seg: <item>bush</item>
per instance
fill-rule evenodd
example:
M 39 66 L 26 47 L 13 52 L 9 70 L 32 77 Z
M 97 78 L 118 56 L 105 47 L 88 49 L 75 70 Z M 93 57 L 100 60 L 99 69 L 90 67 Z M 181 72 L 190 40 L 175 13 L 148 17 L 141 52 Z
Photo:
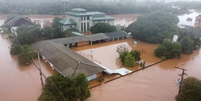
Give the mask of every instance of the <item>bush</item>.
M 128 53 L 125 58 L 124 63 L 125 66 L 129 67 L 133 67 L 135 64 L 135 57 L 131 57 L 133 56 L 129 53 Z
M 100 33 L 113 32 L 117 30 L 116 27 L 106 23 L 98 23 L 96 24 L 90 28 L 90 31 L 94 34 Z
M 104 81 L 104 79 L 102 75 L 101 75 L 98 80 L 100 82 Z
M 159 47 L 155 49 L 154 54 L 156 54 L 154 55 L 163 59 L 167 59 L 171 58 L 180 57 L 181 55 L 182 47 L 181 49 L 181 44 L 178 42 L 172 42 L 172 40 L 168 39 L 164 39 L 163 44 L 159 45 Z
M 141 52 L 137 50 L 133 50 L 129 53 L 134 57 L 135 57 L 135 61 L 140 61 L 141 59 L 140 54 L 141 56 Z
M 16 44 L 12 44 L 10 51 L 10 54 L 13 55 L 18 55 L 20 53 L 21 49 L 21 47 L 20 46 Z
M 37 50 L 30 45 L 23 45 L 24 48 L 22 49 L 21 50 L 19 54 L 18 55 L 18 60 L 19 58 L 18 63 L 21 65 L 26 65 L 31 63 L 31 62 L 27 56 L 28 56 L 32 59 L 36 59 L 37 57 L 37 53 L 33 53 L 29 52 L 32 51 Z
M 196 79 L 198 78 L 191 77 L 189 77 L 185 79 L 184 80 L 182 84 L 181 91 L 180 89 L 180 94 L 175 97 L 176 101 L 200 101 L 201 99 L 201 80 Z

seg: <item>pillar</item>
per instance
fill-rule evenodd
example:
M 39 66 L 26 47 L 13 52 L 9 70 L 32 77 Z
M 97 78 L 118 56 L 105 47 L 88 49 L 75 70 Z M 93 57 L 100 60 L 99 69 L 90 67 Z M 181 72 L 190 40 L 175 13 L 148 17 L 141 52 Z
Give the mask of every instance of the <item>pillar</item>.
M 113 40 L 114 42 L 114 37 Z
M 118 39 L 119 41 L 119 36 Z
M 99 43 L 101 43 L 101 40 L 99 40 Z
M 91 44 L 92 46 L 92 42 L 91 40 Z

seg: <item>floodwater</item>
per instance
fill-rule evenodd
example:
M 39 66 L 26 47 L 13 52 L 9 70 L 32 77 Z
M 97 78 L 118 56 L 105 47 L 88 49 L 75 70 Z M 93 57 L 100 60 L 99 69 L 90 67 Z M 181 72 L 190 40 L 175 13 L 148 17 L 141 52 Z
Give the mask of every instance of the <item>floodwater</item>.
M 180 59 L 171 59 L 143 70 L 126 76 L 94 88 L 90 90 L 92 94 L 88 101 L 174 101 L 174 97 L 178 92 L 178 88 L 176 85 L 175 81 L 179 78 L 178 74 L 182 71 L 174 68 L 176 65 L 188 70 L 186 72 L 189 76 L 193 76 L 201 79 L 201 62 L 200 64 L 201 56 L 201 51 L 197 49 L 193 54 L 189 55 L 182 55 Z M 0 88 L 0 101 L 37 101 L 38 96 L 40 95 L 42 91 L 41 89 L 40 78 L 38 70 L 32 65 L 26 66 L 20 66 L 17 64 L 17 60 L 16 56 L 11 56 L 9 52 L 10 42 L 1 36 L 0 37 L 0 81 L 1 79 Z M 148 44 L 143 42 L 138 41 L 138 45 L 133 45 L 134 40 L 130 39 L 126 40 L 121 40 L 112 42 L 108 42 L 104 43 L 85 46 L 75 49 L 77 51 L 83 51 L 83 53 L 88 54 L 92 48 L 94 57 L 93 58 L 98 60 L 107 67 L 112 69 L 121 68 L 122 65 L 117 62 L 118 54 L 114 52 L 116 52 L 116 46 L 123 43 L 128 45 L 131 49 L 140 49 L 142 48 L 146 50 L 146 54 L 142 54 L 142 60 L 146 60 L 146 65 L 156 62 L 161 59 L 154 56 L 153 51 L 158 45 Z M 130 17 L 126 15 L 119 15 L 119 22 L 116 20 L 115 24 L 127 25 L 133 21 L 135 21 L 137 17 L 133 17 L 134 15 Z M 40 23 L 46 19 L 53 19 L 55 16 L 43 15 L 31 15 L 30 18 L 36 22 Z M 50 66 L 42 60 L 42 70 L 47 77 L 57 72 L 52 70 Z M 186 19 L 190 15 L 179 15 L 180 23 L 185 25 Z M 7 15 L 0 15 L 0 24 L 3 24 L 7 17 Z M 194 19 L 198 14 L 193 13 L 192 16 Z M 107 77 L 104 79 L 116 77 L 116 75 L 114 76 Z M 190 25 L 194 26 L 194 21 Z M 37 60 L 33 61 L 37 64 Z M 126 20 L 130 18 L 132 20 Z M 131 69 L 139 68 L 135 67 Z M 111 61 L 111 63 L 108 62 Z
M 73 50 L 85 57 L 93 61 L 97 62 L 106 67 L 112 70 L 117 70 L 115 69 L 123 68 L 123 67 L 133 71 L 139 68 L 139 65 L 137 65 L 134 67 L 126 67 L 122 65 L 121 61 L 119 61 L 119 55 L 116 51 L 117 47 L 122 44 L 124 44 L 132 50 L 142 50 L 143 48 L 144 53 L 141 54 L 142 60 L 140 61 L 145 61 L 146 63 L 146 65 L 148 65 L 152 64 L 161 60 L 161 59 L 154 56 L 154 49 L 157 48 L 158 45 L 154 44 L 150 44 L 136 40 L 132 39 L 123 39 L 125 40 L 120 40 L 116 41 L 106 42 L 99 44 L 90 45 L 86 46 L 74 47 L 71 49 Z M 134 44 L 134 41 L 138 42 L 136 43 L 138 44 Z M 93 53 L 90 52 L 92 51 Z
M 37 101 L 38 96 L 41 94 L 42 90 L 41 88 L 42 88 L 40 80 L 39 71 L 35 68 L 33 64 L 28 66 L 19 66 L 17 63 L 17 57 L 15 56 L 11 56 L 9 52 L 10 51 L 9 46 L 10 48 L 10 42 L 5 39 L 4 37 L 0 36 L 0 57 L 1 55 L 0 62 L 0 81 L 1 79 L 0 88 L 0 101 Z M 42 60 L 41 63 L 43 73 L 47 76 L 49 76 L 57 72 L 54 71 L 50 69 L 52 68 L 46 63 Z M 38 64 L 37 60 L 34 60 L 35 63 Z
M 201 80 L 201 63 L 199 62 L 201 58 L 201 51 L 197 49 L 193 54 L 189 55 L 183 54 L 180 59 L 171 59 L 158 64 L 141 71 L 125 76 L 115 80 L 108 83 L 103 83 L 99 86 L 92 89 L 91 90 L 92 95 L 89 99 L 89 101 L 175 101 L 174 98 L 178 92 L 178 88 L 176 85 L 176 80 L 180 78 L 178 75 L 183 71 L 174 68 L 177 67 L 185 68 L 188 71 L 186 72 L 188 75 L 184 77 L 193 76 Z M 153 50 L 158 46 L 154 44 L 143 43 L 137 40 L 130 39 L 121 40 L 112 42 L 108 42 L 78 47 L 71 48 L 87 58 L 87 54 L 90 54 L 91 50 L 93 50 L 93 55 L 94 61 L 101 62 L 101 64 L 111 69 L 117 69 L 123 67 L 117 63 L 118 55 L 116 51 L 116 47 L 121 44 L 127 44 L 131 49 L 137 50 L 142 48 L 146 50 L 146 53 L 142 54 L 141 60 L 146 61 L 146 65 L 154 63 L 160 61 L 160 59 L 154 56 Z M 111 78 L 116 78 L 116 75 L 112 76 L 104 76 L 106 81 Z M 128 67 L 127 69 L 135 70 L 139 67 Z M 137 41 L 139 43 L 136 45 L 134 45 L 133 41 Z

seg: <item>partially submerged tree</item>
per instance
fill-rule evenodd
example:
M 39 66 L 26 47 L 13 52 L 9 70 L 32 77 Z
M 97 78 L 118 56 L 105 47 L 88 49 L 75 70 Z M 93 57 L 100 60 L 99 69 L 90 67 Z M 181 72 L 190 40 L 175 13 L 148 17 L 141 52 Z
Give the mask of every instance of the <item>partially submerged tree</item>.
M 171 58 L 180 57 L 181 56 L 182 48 L 180 43 L 178 42 L 172 42 L 172 40 L 168 39 L 164 39 L 163 44 L 159 45 L 159 47 L 155 49 L 154 54 L 156 54 L 154 55 L 163 59 L 167 59 Z
M 43 91 L 39 98 L 37 99 L 40 101 L 63 101 L 65 99 L 67 101 L 83 101 L 90 97 L 90 92 L 88 87 L 88 83 L 87 79 L 85 75 L 81 73 L 72 79 L 69 78 L 71 77 L 63 77 L 62 75 L 58 74 L 56 74 L 47 78 L 46 80 L 46 84 L 44 86 Z M 57 88 L 57 91 L 55 91 L 53 87 Z M 57 92 L 58 90 L 59 92 L 59 93 Z
M 118 46 L 116 50 L 116 53 L 117 51 L 120 55 L 121 54 L 125 52 L 129 52 L 129 48 L 126 44 L 122 44 Z
M 175 97 L 176 101 L 200 101 L 201 99 L 201 80 L 196 79 L 198 78 L 191 77 L 189 77 L 185 79 L 184 80 L 182 84 L 181 91 L 180 89 L 180 94 Z
M 193 53 L 193 40 L 188 36 L 184 37 L 180 42 L 181 42 L 182 50 L 183 52 L 189 54 Z
M 133 50 L 129 53 L 134 57 L 135 57 L 135 61 L 140 61 L 141 59 L 140 54 L 141 56 L 141 52 L 137 50 Z
M 129 53 L 125 56 L 124 65 L 128 67 L 133 67 L 135 64 L 135 57 L 131 57 L 133 56 Z
M 139 17 L 138 18 L 136 22 L 134 22 L 128 26 L 128 31 L 130 31 L 132 35 L 133 38 L 142 40 L 143 41 L 151 43 L 162 43 L 164 38 L 174 38 L 172 37 L 176 34 L 178 34 L 178 29 L 176 24 L 179 22 L 179 19 L 174 15 L 162 12 L 155 12 L 147 14 L 146 14 Z

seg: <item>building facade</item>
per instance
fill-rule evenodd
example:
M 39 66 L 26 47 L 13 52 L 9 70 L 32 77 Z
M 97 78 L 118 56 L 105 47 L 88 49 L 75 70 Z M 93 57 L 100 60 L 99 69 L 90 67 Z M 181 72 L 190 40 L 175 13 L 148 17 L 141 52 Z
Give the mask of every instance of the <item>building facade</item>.
M 60 22 L 62 25 L 62 29 L 65 30 L 69 28 L 75 28 L 79 30 L 81 32 L 85 32 L 90 31 L 90 28 L 96 24 L 99 23 L 107 23 L 111 25 L 114 25 L 114 21 L 115 19 L 116 18 L 105 15 L 105 13 L 94 11 L 96 12 L 88 12 L 87 10 L 80 8 L 74 8 L 73 10 L 72 8 L 70 12 L 66 12 L 66 19 L 60 21 Z

